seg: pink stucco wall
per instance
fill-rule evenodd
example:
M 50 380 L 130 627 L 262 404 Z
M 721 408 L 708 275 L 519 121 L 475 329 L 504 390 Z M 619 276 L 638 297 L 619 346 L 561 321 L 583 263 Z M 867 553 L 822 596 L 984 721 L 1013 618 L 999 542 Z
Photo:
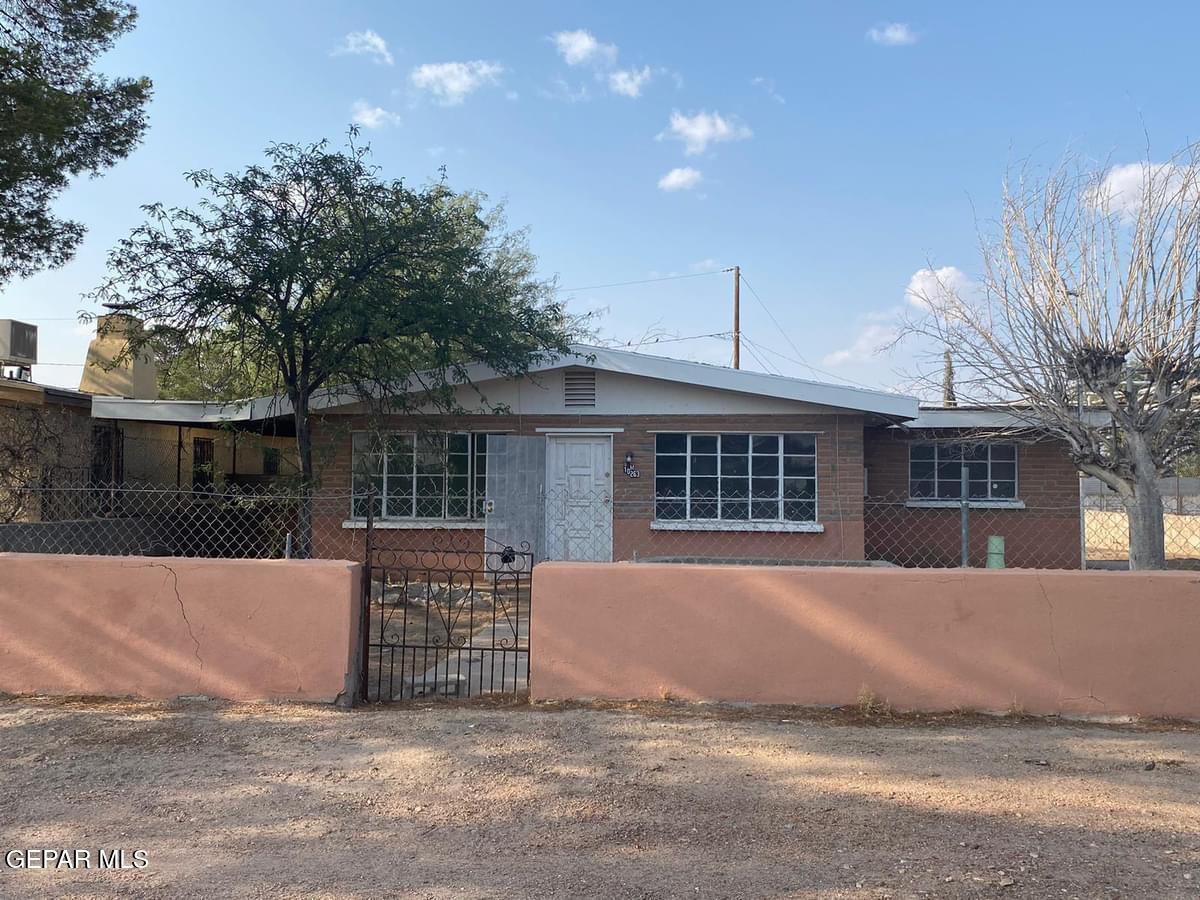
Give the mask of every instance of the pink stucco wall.
M 276 699 L 332 701 L 346 690 L 356 652 L 360 567 L 350 562 L 72 556 L 0 553 L 0 691 L 15 693 L 76 694 L 162 698 L 198 694 L 231 699 Z
M 814 705 L 855 704 L 865 691 L 904 710 L 1019 709 L 1034 713 L 1200 717 L 1200 657 L 1194 647 L 1200 629 L 1200 574 L 1183 572 L 1142 573 L 556 563 L 544 563 L 534 570 L 533 591 L 531 693 L 535 699 L 596 698 L 664 698 Z

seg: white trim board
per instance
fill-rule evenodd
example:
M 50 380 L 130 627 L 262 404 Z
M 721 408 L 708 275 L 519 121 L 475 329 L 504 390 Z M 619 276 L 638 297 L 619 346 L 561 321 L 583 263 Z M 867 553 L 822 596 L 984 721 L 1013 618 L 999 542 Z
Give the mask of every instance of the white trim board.
M 1025 502 L 1019 499 L 1001 500 L 974 499 L 967 502 L 968 509 L 983 510 L 1023 510 L 1027 508 Z M 960 499 L 935 499 L 918 498 L 905 501 L 905 507 L 916 509 L 959 509 L 962 504 Z M 870 504 L 872 498 L 866 497 L 866 503 Z
M 653 434 L 692 434 L 704 436 L 708 436 L 728 433 L 733 434 L 766 435 L 818 435 L 828 433 L 823 430 L 806 429 L 802 430 L 790 429 L 763 429 L 751 430 L 741 429 L 731 426 L 727 429 L 725 428 L 713 430 L 698 430 L 691 428 L 663 429 L 649 429 L 644 433 Z
M 484 520 L 455 520 L 426 518 L 422 519 L 392 519 L 374 518 L 371 527 L 381 530 L 485 530 L 486 524 Z M 344 520 L 341 524 L 342 529 L 364 529 L 368 526 L 365 518 L 351 518 Z
M 816 522 L 759 521 L 751 520 L 662 520 L 656 519 L 651 521 L 650 528 L 654 531 L 777 533 L 824 533 L 825 529 L 824 524 Z
M 570 435 L 574 434 L 585 435 L 602 435 L 624 433 L 625 429 L 621 427 L 573 427 L 563 426 L 561 427 L 541 427 L 535 428 L 535 433 L 551 435 Z

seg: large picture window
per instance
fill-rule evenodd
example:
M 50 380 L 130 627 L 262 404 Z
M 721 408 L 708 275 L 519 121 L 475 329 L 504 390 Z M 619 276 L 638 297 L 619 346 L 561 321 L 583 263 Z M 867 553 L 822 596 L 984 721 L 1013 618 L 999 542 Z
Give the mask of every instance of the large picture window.
M 707 434 L 661 433 L 656 436 L 655 513 L 658 520 L 713 520 L 763 522 L 816 522 L 816 436 L 814 434 Z
M 373 516 L 384 519 L 482 519 L 486 480 L 487 435 L 471 433 L 390 434 L 356 433 L 352 437 L 353 504 L 352 515 L 359 518 L 367 516 L 367 491 L 372 485 L 375 489 Z
M 910 445 L 910 496 L 915 499 L 961 499 L 961 478 L 964 465 L 968 475 L 968 499 L 981 500 L 1011 500 L 1017 497 L 1016 446 L 1011 443 L 922 443 Z

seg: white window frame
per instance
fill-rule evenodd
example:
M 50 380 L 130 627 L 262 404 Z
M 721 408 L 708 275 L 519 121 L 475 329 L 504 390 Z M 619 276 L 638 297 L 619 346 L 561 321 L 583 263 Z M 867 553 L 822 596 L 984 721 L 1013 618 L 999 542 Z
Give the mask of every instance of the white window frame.
M 824 530 L 818 525 L 820 491 L 817 452 L 818 432 L 701 432 L 664 431 L 655 433 L 654 511 L 653 528 L 657 530 L 690 530 L 805 531 Z M 802 478 L 807 480 L 809 476 L 785 476 L 784 471 L 784 456 L 808 458 L 809 454 L 789 454 L 784 452 L 785 437 L 803 436 L 812 438 L 813 484 L 812 500 L 800 500 L 795 502 L 813 503 L 813 516 L 809 519 L 788 519 L 784 517 L 784 482 L 786 478 Z M 697 437 L 712 437 L 717 439 L 717 470 L 715 475 L 696 475 L 700 478 L 713 478 L 717 479 L 716 517 L 694 517 L 692 513 L 692 479 L 693 439 Z M 774 437 L 778 440 L 776 449 L 778 491 L 775 500 L 778 512 L 775 518 L 753 518 L 753 479 L 772 476 L 753 476 L 753 460 L 755 456 L 770 458 L 770 454 L 755 454 L 753 450 L 754 437 Z M 721 481 L 724 477 L 745 478 L 748 485 L 747 507 L 748 519 L 721 518 Z M 662 454 L 666 456 L 683 456 L 685 460 L 685 475 L 659 475 L 657 440 L 659 434 L 682 434 L 686 439 L 684 454 Z M 722 435 L 746 437 L 749 445 L 745 455 L 748 465 L 746 476 L 725 476 L 721 473 Z M 684 478 L 684 498 L 659 497 L 657 490 L 658 477 Z M 659 519 L 658 514 L 659 499 L 669 502 L 685 501 L 685 519 Z
M 988 450 L 988 497 L 967 498 L 970 505 L 1024 508 L 1024 503 L 1020 499 L 1021 480 L 1020 475 L 1019 447 L 1015 441 L 995 440 L 979 440 L 975 441 L 957 440 L 944 441 L 921 440 L 908 442 L 908 460 L 907 477 L 909 506 L 961 506 L 961 497 L 946 498 L 938 496 L 938 451 L 945 446 L 986 446 Z M 929 497 L 918 497 L 913 493 L 912 456 L 913 447 L 918 446 L 934 446 L 934 494 Z M 1011 462 L 1014 468 L 1012 497 L 991 497 L 993 487 L 992 466 L 995 462 L 1006 463 Z M 992 449 L 996 446 L 1012 446 L 1013 456 L 1011 460 L 992 460 Z M 1006 482 L 1010 479 L 998 479 Z
M 487 476 L 477 470 L 477 444 L 479 436 L 488 437 L 490 432 L 451 431 L 445 432 L 418 432 L 402 430 L 392 430 L 383 432 L 356 431 L 351 433 L 351 487 L 350 514 L 344 525 L 364 522 L 366 517 L 355 513 L 355 503 L 362 495 L 355 496 L 355 478 L 362 474 L 357 471 L 357 454 L 354 447 L 355 438 L 363 434 L 368 440 L 377 437 L 382 440 L 384 448 L 378 455 L 382 457 L 382 470 L 368 477 L 381 479 L 383 487 L 380 502 L 381 514 L 374 519 L 384 527 L 391 522 L 403 527 L 403 523 L 467 523 L 473 527 L 483 527 L 483 515 L 477 515 L 478 504 L 481 499 L 477 478 Z M 420 439 L 439 435 L 443 440 L 443 453 L 448 454 L 448 443 L 451 436 L 463 436 L 467 438 L 468 474 L 467 516 L 448 516 L 449 493 L 447 485 L 449 474 L 446 470 L 441 474 L 442 484 L 441 500 L 442 512 L 440 516 L 417 515 L 417 478 L 421 476 L 416 467 Z M 389 510 L 387 489 L 389 477 L 387 469 L 389 455 L 386 450 L 387 439 L 397 436 L 410 437 L 413 443 L 414 463 L 412 473 L 412 515 L 396 514 Z M 482 453 L 486 466 L 487 448 Z

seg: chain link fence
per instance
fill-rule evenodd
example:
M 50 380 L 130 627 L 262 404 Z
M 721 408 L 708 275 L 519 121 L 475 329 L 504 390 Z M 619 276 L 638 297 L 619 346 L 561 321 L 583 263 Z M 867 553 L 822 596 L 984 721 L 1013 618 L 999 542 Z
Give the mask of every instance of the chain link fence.
M 972 501 L 914 499 L 906 496 L 872 496 L 855 503 L 823 504 L 815 521 L 787 517 L 786 499 L 763 501 L 757 510 L 741 497 L 699 497 L 691 507 L 656 510 L 655 501 L 613 499 L 604 492 L 569 496 L 552 493 L 544 498 L 544 530 L 528 541 L 538 559 L 621 560 L 640 562 L 709 562 L 739 564 L 875 565 L 917 568 L 986 567 L 1037 569 L 1120 569 L 1128 566 L 1129 524 L 1124 509 L 1094 510 L 1077 503 L 1054 505 L 1014 501 L 1002 504 Z M 1200 568 L 1200 514 L 1163 513 L 1168 568 Z M 687 515 L 698 506 L 703 518 Z M 766 514 L 779 507 L 783 510 L 768 520 Z
M 607 491 L 512 491 L 500 501 L 483 494 L 470 503 L 467 516 L 416 516 L 417 510 L 450 509 L 449 487 L 432 485 L 417 496 L 381 495 L 373 484 L 358 492 L 319 490 L 308 494 L 279 485 L 251 486 L 225 483 L 196 490 L 166 486 L 99 484 L 36 486 L 6 491 L 0 514 L 0 551 L 118 555 L 238 558 L 365 558 L 368 543 L 377 550 L 475 553 L 509 546 L 533 559 L 867 565 L 908 567 L 1125 568 L 1128 558 L 1128 517 L 1122 508 L 1097 506 L 1084 493 L 1080 504 L 1059 506 L 869 497 L 850 503 L 726 496 L 688 498 L 688 502 L 616 499 Z M 1200 511 L 1179 513 L 1167 508 L 1164 513 L 1168 567 L 1200 569 Z
M 264 558 L 307 557 L 359 559 L 362 554 L 362 535 L 339 526 L 349 516 L 352 500 L 350 492 L 319 492 L 307 494 L 294 490 L 272 490 L 229 484 L 194 490 L 170 486 L 85 484 L 69 486 L 32 486 L 6 490 L 8 515 L 0 521 L 0 551 L 69 554 L 235 558 Z
M 1194 516 L 1200 515 L 1200 478 L 1192 477 L 1171 477 L 1159 479 L 1158 484 L 1165 513 L 1181 516 L 1189 515 Z M 1081 480 L 1082 504 L 1085 509 L 1107 512 L 1123 511 L 1122 503 L 1117 493 L 1093 476 Z

